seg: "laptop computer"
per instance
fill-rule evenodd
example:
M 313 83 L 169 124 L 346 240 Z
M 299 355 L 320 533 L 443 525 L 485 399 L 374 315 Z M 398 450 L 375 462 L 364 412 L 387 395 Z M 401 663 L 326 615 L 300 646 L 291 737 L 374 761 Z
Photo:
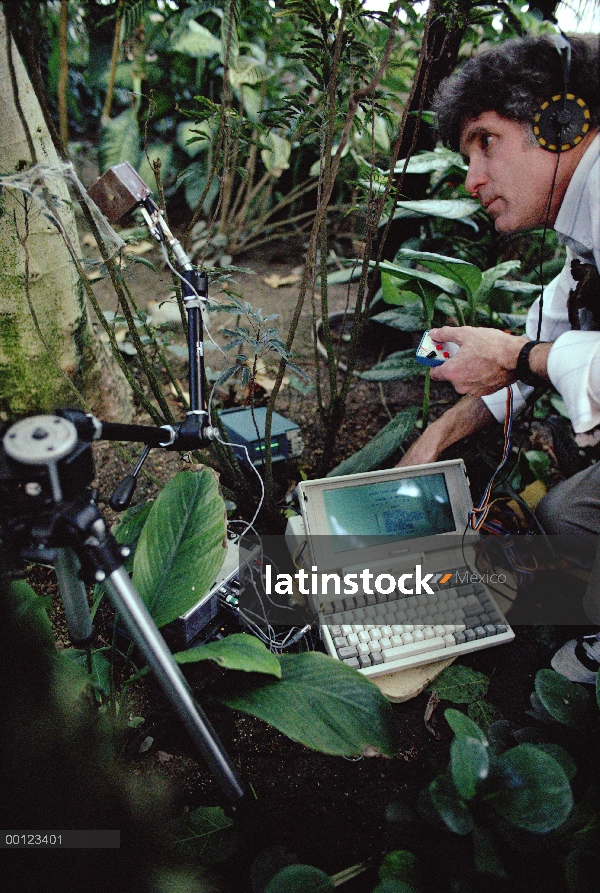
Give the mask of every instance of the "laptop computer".
M 459 459 L 418 466 L 391 469 L 301 482 L 298 489 L 308 549 L 303 566 L 310 578 L 309 597 L 318 618 L 327 652 L 369 676 L 377 676 L 513 640 L 514 634 L 494 600 L 488 581 L 476 569 L 476 549 L 480 537 L 468 526 L 472 502 L 464 463 Z

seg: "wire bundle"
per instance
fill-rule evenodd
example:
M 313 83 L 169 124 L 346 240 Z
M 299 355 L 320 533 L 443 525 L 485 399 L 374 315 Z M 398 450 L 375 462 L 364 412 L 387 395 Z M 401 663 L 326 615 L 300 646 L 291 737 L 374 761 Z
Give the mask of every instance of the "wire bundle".
M 483 527 L 492 504 L 491 497 L 492 488 L 497 475 L 507 462 L 510 451 L 513 416 L 513 394 L 511 386 L 507 387 L 506 405 L 504 427 L 504 445 L 503 454 L 500 462 L 489 481 L 478 505 L 469 512 L 469 525 L 473 530 L 478 531 Z

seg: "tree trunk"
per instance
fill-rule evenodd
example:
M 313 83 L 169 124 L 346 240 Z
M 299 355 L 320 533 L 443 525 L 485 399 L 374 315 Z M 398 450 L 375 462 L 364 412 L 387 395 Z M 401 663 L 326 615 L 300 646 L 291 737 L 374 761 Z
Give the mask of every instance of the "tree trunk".
M 64 177 L 59 172 L 44 179 L 44 207 L 40 208 L 19 188 L 0 188 L 0 412 L 7 419 L 30 413 L 51 411 L 58 406 L 78 406 L 91 409 L 104 419 L 130 420 L 132 411 L 130 390 L 114 360 L 94 335 L 87 312 L 83 287 L 63 236 L 43 212 L 48 210 L 59 217 L 76 258 L 81 256 L 74 215 Z M 14 42 L 10 36 L 0 7 L 0 172 L 4 176 L 26 171 L 37 163 L 59 168 L 60 162 L 47 129 L 42 112 Z

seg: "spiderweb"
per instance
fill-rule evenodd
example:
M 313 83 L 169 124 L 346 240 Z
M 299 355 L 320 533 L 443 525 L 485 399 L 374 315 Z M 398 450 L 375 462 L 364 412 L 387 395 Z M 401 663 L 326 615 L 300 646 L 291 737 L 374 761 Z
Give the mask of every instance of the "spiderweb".
M 7 175 L 0 174 L 0 195 L 4 188 L 17 190 L 28 196 L 41 213 L 67 238 L 64 225 L 59 215 L 60 209 L 71 210 L 70 201 L 57 193 L 55 186 L 58 177 L 62 178 L 71 189 L 80 204 L 85 204 L 93 218 L 106 248 L 107 254 L 111 257 L 125 247 L 125 242 L 114 230 L 104 215 L 92 200 L 78 177 L 72 162 L 59 162 L 58 166 L 39 163 L 26 170 Z M 51 202 L 47 201 L 50 196 Z

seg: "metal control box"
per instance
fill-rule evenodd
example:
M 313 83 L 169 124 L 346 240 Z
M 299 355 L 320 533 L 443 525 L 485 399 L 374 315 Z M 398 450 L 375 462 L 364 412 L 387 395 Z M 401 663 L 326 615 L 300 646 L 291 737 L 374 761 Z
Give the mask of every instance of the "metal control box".
M 264 443 L 266 408 L 258 407 L 254 409 L 254 418 L 251 408 L 246 408 L 225 410 L 220 413 L 220 418 L 231 442 L 246 447 L 251 463 L 258 466 L 264 463 Z M 299 457 L 302 453 L 303 445 L 299 426 L 274 411 L 272 418 L 272 425 L 270 442 L 273 462 Z M 246 462 L 246 454 L 242 451 L 237 451 L 239 460 Z

